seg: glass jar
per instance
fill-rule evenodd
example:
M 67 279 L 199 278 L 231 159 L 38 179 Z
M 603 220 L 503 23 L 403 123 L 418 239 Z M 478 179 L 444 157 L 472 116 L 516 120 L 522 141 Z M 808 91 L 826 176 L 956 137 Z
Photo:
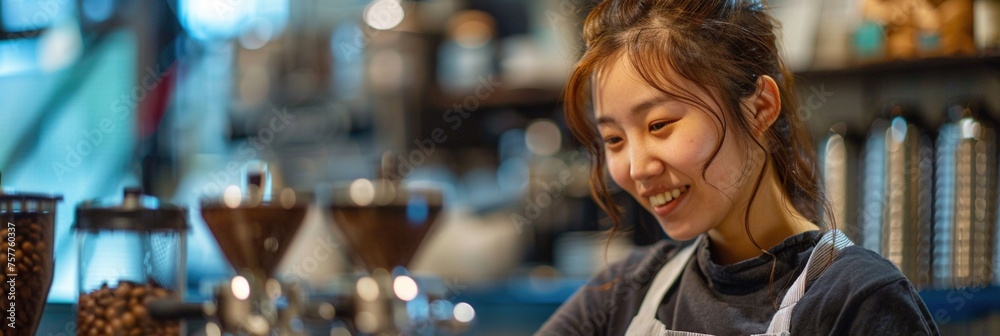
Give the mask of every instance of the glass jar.
M 88 201 L 77 207 L 75 228 L 77 234 L 79 250 L 77 321 L 78 334 L 164 335 L 181 335 L 183 330 L 180 320 L 156 320 L 149 315 L 149 306 L 152 301 L 163 299 L 182 300 L 185 286 L 185 235 L 188 229 L 186 211 L 180 207 L 158 202 L 155 198 L 144 196 L 136 189 L 126 189 L 122 201 L 118 202 Z
M 53 256 L 56 203 L 62 200 L 62 196 L 41 194 L 6 192 L 0 188 L 0 225 L 3 225 L 3 239 L 2 244 L 4 257 L 3 270 L 4 277 L 0 302 L 3 317 L 0 335 L 34 335 L 42 315 L 53 278 L 54 262 Z

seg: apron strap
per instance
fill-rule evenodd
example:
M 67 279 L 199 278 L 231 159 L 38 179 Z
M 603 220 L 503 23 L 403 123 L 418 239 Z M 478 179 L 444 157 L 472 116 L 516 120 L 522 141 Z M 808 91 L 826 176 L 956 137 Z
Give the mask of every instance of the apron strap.
M 666 331 L 664 325 L 656 319 L 656 312 L 663 298 L 679 277 L 687 263 L 692 257 L 694 251 L 704 237 L 700 236 L 693 244 L 687 246 L 681 250 L 662 268 L 657 273 L 641 304 L 640 308 L 636 316 L 632 320 L 625 334 L 627 336 L 655 335 L 659 332 Z
M 845 234 L 835 229 L 827 232 L 822 236 L 813 251 L 803 271 L 786 293 L 777 312 L 771 321 L 766 334 L 775 335 L 789 335 L 792 312 L 795 306 L 805 293 L 806 283 L 819 277 L 822 273 L 833 261 L 841 250 L 854 244 Z

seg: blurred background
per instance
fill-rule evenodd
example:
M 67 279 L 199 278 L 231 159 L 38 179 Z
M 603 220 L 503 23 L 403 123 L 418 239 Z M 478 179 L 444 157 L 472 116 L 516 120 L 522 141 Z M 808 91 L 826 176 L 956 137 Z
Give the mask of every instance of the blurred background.
M 590 276 L 634 248 L 668 238 L 623 192 L 616 195 L 626 207 L 625 233 L 608 238 L 609 221 L 588 197 L 588 158 L 566 129 L 561 110 L 562 86 L 582 51 L 581 24 L 593 0 L 0 0 L 0 170 L 6 188 L 64 195 L 56 219 L 55 278 L 39 335 L 67 334 L 77 296 L 74 207 L 83 200 L 119 195 L 124 187 L 140 186 L 145 193 L 190 208 L 186 292 L 191 300 L 202 299 L 233 273 L 196 210 L 200 199 L 219 196 L 228 185 L 239 184 L 241 167 L 252 160 L 266 161 L 274 171 L 274 184 L 310 192 L 362 178 L 375 178 L 383 154 L 390 153 L 400 165 L 396 175 L 407 183 L 432 183 L 445 187 L 445 209 L 411 267 L 443 277 L 450 297 L 473 305 L 477 319 L 469 335 L 529 335 Z M 802 116 L 816 139 L 839 227 L 861 244 L 891 258 L 917 286 L 945 333 L 1000 334 L 997 232 L 997 150 L 995 126 L 1000 107 L 1000 0 L 775 0 L 767 3 L 782 25 L 784 51 L 796 77 Z M 318 248 L 341 245 L 328 214 L 313 208 L 282 267 L 281 276 L 320 285 L 351 266 L 342 252 L 305 264 Z

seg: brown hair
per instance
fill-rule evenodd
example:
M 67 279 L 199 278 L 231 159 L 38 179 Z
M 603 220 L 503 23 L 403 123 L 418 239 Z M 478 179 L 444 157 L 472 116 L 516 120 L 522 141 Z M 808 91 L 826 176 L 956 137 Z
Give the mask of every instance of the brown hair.
M 754 184 L 754 196 L 759 188 L 769 161 L 773 162 L 784 191 L 797 210 L 809 220 L 820 224 L 822 213 L 830 207 L 822 191 L 812 139 L 803 125 L 793 90 L 792 77 L 780 59 L 776 33 L 778 24 L 766 11 L 760 0 L 609 0 L 596 4 L 584 22 L 584 38 L 587 48 L 569 80 L 564 97 L 564 112 L 568 127 L 591 155 L 591 196 L 609 215 L 614 223 L 611 232 L 616 232 L 620 226 L 621 210 L 614 202 L 606 181 L 604 147 L 588 106 L 592 98 L 590 92 L 592 78 L 620 57 L 628 57 L 633 68 L 645 82 L 667 95 L 700 107 L 705 111 L 722 110 L 714 116 L 721 127 L 722 139 L 701 172 L 703 178 L 725 140 L 726 129 L 731 123 L 739 143 L 747 152 L 754 148 L 769 155 Z M 752 123 L 741 113 L 741 100 L 761 93 L 756 86 L 760 75 L 769 75 L 777 82 L 782 103 L 780 114 L 772 126 L 763 133 L 762 142 L 752 135 Z M 685 90 L 678 93 L 679 86 L 665 75 L 670 68 L 682 77 L 715 97 L 714 108 Z M 743 219 L 749 236 L 749 206 Z

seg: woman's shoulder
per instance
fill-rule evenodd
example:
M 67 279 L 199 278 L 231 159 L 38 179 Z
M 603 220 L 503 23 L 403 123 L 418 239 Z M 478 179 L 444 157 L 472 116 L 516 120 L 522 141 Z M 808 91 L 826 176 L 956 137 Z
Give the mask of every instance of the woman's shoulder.
M 861 291 L 878 287 L 898 281 L 903 281 L 907 279 L 892 262 L 875 252 L 857 245 L 852 245 L 841 250 L 830 265 L 813 284 L 821 284 L 826 283 L 835 286 L 839 290 Z
M 937 335 L 938 331 L 928 310 L 911 283 L 894 264 L 877 253 L 859 246 L 850 246 L 843 249 L 825 271 L 816 279 L 808 284 L 805 294 L 796 306 L 792 319 L 799 321 L 793 328 L 793 335 L 796 331 L 807 334 L 881 334 L 885 333 L 900 334 L 922 333 L 928 335 Z

